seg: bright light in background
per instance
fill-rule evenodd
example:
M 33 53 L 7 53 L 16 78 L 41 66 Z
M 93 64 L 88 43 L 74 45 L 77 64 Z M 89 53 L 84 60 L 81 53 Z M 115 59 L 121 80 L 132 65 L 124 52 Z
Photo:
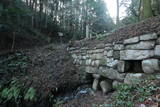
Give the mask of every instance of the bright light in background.
M 118 0 L 103 0 L 105 1 L 110 15 L 114 21 L 115 22 L 116 21 L 117 11 L 117 5 L 116 1 Z M 122 6 L 121 5 L 119 15 L 120 19 L 123 19 L 126 15 L 126 11 L 125 13 L 126 7 Z M 120 1 L 121 1 L 122 0 L 120 0 Z

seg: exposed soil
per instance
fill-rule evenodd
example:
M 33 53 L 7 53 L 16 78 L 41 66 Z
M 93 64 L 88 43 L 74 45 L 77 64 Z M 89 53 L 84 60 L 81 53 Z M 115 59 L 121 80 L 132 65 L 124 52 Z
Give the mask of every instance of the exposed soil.
M 103 37 L 105 38 L 101 40 L 95 39 L 83 40 L 75 42 L 74 46 L 78 46 L 85 45 L 83 46 L 93 47 L 97 44 L 102 43 L 113 43 L 113 42 L 117 43 L 121 43 L 126 39 L 137 36 L 142 35 L 148 33 L 155 33 L 160 34 L 160 16 L 158 16 L 156 17 L 147 19 L 143 21 L 137 23 L 133 25 L 126 26 L 122 28 L 120 28 L 114 32 L 109 35 L 105 37 Z
M 66 49 L 66 45 L 59 45 L 51 44 L 51 45 L 39 48 L 36 48 L 26 52 L 26 55 L 30 57 L 29 58 L 31 61 L 30 66 L 28 70 L 28 72 L 30 72 L 28 76 L 22 78 L 22 80 L 26 81 L 32 84 L 32 86 L 38 89 L 39 89 L 39 93 L 43 93 L 43 95 L 48 95 L 48 93 L 52 91 L 54 93 L 55 93 L 54 91 L 60 92 L 59 91 L 63 92 L 76 87 L 79 83 L 79 79 L 78 68 L 76 68 L 73 64 L 73 62 Z

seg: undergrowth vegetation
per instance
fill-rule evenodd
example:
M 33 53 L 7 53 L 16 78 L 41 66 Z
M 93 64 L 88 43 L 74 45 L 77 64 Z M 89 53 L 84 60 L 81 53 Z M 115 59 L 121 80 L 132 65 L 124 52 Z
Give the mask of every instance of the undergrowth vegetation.
M 124 83 L 116 87 L 116 89 L 117 89 L 115 93 L 111 99 L 106 99 L 109 100 L 109 103 L 105 104 L 103 104 L 99 106 L 98 107 L 136 107 L 136 104 L 141 103 L 142 103 L 146 100 L 147 100 L 148 97 L 153 96 L 160 87 L 158 87 L 154 84 L 153 80 L 154 82 L 156 80 L 155 76 L 149 76 L 147 79 L 143 80 L 140 81 L 135 84 L 130 85 L 128 84 L 124 84 Z M 96 105 L 93 105 L 93 107 L 97 107 Z

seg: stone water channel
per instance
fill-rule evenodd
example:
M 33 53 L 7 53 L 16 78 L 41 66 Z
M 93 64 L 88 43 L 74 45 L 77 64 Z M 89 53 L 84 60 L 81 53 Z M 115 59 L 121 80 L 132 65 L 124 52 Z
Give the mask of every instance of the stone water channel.
M 72 46 L 68 48 L 68 50 L 72 56 L 74 60 L 74 64 L 79 67 L 83 68 L 85 72 L 92 76 L 93 76 L 94 80 L 93 79 L 92 89 L 96 91 L 100 86 L 103 93 L 105 93 L 109 92 L 111 90 L 119 84 L 123 83 L 127 83 L 131 84 L 133 83 L 135 79 L 145 79 L 148 75 L 160 73 L 160 36 L 155 33 L 149 33 L 151 34 L 140 35 L 136 37 L 130 38 L 123 41 L 123 43 L 109 43 L 107 44 L 103 43 L 97 44 L 93 47 L 85 46 L 82 45 L 78 46 Z M 81 40 L 81 45 L 85 41 Z

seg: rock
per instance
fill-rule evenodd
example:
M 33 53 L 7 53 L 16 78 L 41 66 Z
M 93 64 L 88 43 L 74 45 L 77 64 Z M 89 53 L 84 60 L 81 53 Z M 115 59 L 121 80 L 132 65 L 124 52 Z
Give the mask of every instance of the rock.
M 140 38 L 138 37 L 134 37 L 129 39 L 124 40 L 124 44 L 131 44 L 139 42 Z
M 110 43 L 109 43 L 104 45 L 107 47 L 112 47 L 114 45 Z
M 105 58 L 104 58 L 100 60 L 100 66 L 106 66 L 106 62 L 107 62 Z
M 108 50 L 106 51 L 111 50 L 114 48 L 107 46 L 109 47 L 105 47 L 105 50 Z
M 98 73 L 98 68 L 96 67 L 87 66 L 85 70 L 87 73 Z
M 139 107 L 146 107 L 146 105 L 142 104 L 141 103 Z
M 89 60 L 86 60 L 86 65 L 91 65 L 92 60 L 91 59 L 87 59 Z
M 123 60 L 140 60 L 152 57 L 154 56 L 154 54 L 153 50 L 122 50 L 124 51 L 120 51 L 120 59 Z
M 156 44 L 159 44 L 160 46 L 160 37 L 159 37 L 156 42 Z
M 76 54 L 72 54 L 72 58 L 76 59 L 77 57 L 77 55 Z
M 102 59 L 103 57 L 103 53 L 99 53 L 97 54 L 93 54 L 93 57 L 91 58 L 96 59 Z
M 124 49 L 124 45 L 122 44 L 115 44 L 114 46 L 114 50 L 123 50 Z
M 140 43 L 127 45 L 126 44 L 125 49 L 137 50 L 140 49 L 140 50 L 143 49 L 153 49 L 155 45 L 155 41 L 141 41 Z
M 93 53 L 100 53 L 104 52 L 104 49 L 97 49 L 93 50 Z
M 135 74 L 131 73 L 128 73 L 125 78 L 124 81 L 124 83 L 129 84 L 137 84 L 135 83 L 140 82 L 140 80 L 144 79 L 145 75 L 144 73 L 133 73 Z
M 102 75 L 97 74 L 93 74 L 93 76 L 95 79 L 99 79 L 101 76 Z
M 113 55 L 113 50 L 109 50 L 106 55 L 108 57 L 112 57 Z
M 106 63 L 107 66 L 112 68 L 116 68 L 118 63 L 118 60 L 114 60 L 113 58 L 106 58 L 107 62 Z
M 143 60 L 142 63 L 142 68 L 145 73 L 152 73 L 160 71 L 159 62 L 159 60 L 157 59 L 146 59 L 148 60 Z
M 100 49 L 105 47 L 105 44 L 103 43 L 98 44 L 96 45 L 96 49 Z
M 99 67 L 100 63 L 100 60 L 95 60 L 94 62 L 94 66 Z
M 122 74 L 121 74 L 117 71 L 111 68 L 110 68 L 104 67 L 106 68 L 100 68 L 99 72 L 97 73 L 109 79 L 114 80 L 120 81 L 120 82 L 124 80 L 124 76 L 126 75 Z
M 95 91 L 99 90 L 98 89 L 99 84 L 99 80 L 98 79 L 94 79 L 92 86 L 92 89 Z
M 158 38 L 157 34 L 155 33 L 151 33 L 153 34 L 147 34 L 140 36 L 140 40 L 153 40 Z
M 160 57 L 160 45 L 156 45 L 155 50 L 154 48 L 154 52 L 155 56 Z
M 100 86 L 103 92 L 103 94 L 105 94 L 111 91 L 112 89 L 112 83 L 110 81 L 104 80 L 100 82 Z
M 120 59 L 120 51 L 114 51 L 113 54 L 113 58 L 116 59 Z
M 130 64 L 128 62 L 124 61 L 118 61 L 118 65 L 117 68 L 120 73 L 123 73 L 128 71 L 130 66 Z
M 115 90 L 120 84 L 121 86 L 122 82 L 117 81 L 113 81 L 112 86 Z

